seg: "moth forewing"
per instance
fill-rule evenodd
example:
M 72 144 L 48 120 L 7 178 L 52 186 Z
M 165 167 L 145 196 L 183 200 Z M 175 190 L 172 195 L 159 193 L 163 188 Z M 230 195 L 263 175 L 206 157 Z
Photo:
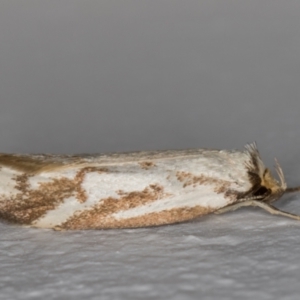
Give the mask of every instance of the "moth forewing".
M 199 149 L 90 155 L 63 156 L 55 155 L 22 155 L 4 154 L 0 155 L 0 217 L 5 220 L 34 227 L 68 229 L 125 228 L 163 225 L 187 221 L 214 212 L 222 212 L 250 205 L 259 206 L 270 211 L 270 202 L 280 197 L 286 188 L 283 173 L 278 164 L 277 170 L 281 183 L 277 182 L 263 164 L 255 144 L 249 144 L 244 151 L 236 151 Z M 257 205 L 258 201 L 265 205 Z

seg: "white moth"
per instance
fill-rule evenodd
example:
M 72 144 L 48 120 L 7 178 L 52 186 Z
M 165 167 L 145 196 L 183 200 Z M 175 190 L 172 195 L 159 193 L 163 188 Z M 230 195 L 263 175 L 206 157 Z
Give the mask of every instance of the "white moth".
M 280 181 L 275 180 L 268 169 L 264 166 L 255 144 L 246 145 L 244 151 L 211 150 L 201 149 L 166 151 L 64 156 L 58 155 L 30 155 L 0 154 L 0 218 L 16 223 L 42 228 L 67 229 L 92 229 L 142 227 L 176 223 L 190 220 L 211 213 L 221 213 L 245 206 L 258 206 L 273 214 L 278 214 L 300 220 L 299 216 L 278 210 L 270 204 L 281 197 L 284 193 L 294 191 L 298 189 L 287 189 L 283 173 L 277 162 L 276 168 Z

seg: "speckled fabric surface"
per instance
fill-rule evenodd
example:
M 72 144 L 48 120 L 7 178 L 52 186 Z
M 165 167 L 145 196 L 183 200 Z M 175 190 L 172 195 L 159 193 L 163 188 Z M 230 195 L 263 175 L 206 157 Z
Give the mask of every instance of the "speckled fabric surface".
M 125 299 L 244 299 L 298 299 L 300 291 L 298 281 L 300 274 L 299 234 L 300 223 L 280 217 L 271 216 L 257 209 L 242 209 L 239 211 L 219 216 L 212 215 L 191 223 L 144 229 L 56 232 L 51 230 L 29 229 L 1 224 L 0 246 L 1 250 L 0 261 L 1 292 L 0 299 Z M 294 207 L 290 203 L 289 210 Z

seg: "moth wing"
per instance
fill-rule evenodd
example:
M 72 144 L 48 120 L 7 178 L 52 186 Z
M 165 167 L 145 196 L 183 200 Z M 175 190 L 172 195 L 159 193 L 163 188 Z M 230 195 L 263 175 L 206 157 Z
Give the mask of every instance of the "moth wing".
M 74 229 L 103 228 L 136 227 L 169 224 L 185 221 L 210 213 L 237 200 L 236 192 L 244 192 L 249 189 L 245 161 L 249 157 L 243 152 L 232 152 L 195 149 L 197 150 L 150 152 L 143 152 L 94 156 L 54 156 L 36 155 L 28 156 L 12 155 L 0 156 L 0 179 L 4 179 L 0 182 L 0 216 L 7 220 L 38 227 Z

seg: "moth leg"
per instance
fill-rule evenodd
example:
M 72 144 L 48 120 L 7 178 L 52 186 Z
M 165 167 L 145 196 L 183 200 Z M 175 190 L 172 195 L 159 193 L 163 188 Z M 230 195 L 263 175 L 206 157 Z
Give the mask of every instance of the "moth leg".
M 229 211 L 233 211 L 241 207 L 246 206 L 260 207 L 261 208 L 272 214 L 276 215 L 280 215 L 294 219 L 299 220 L 300 220 L 300 216 L 290 213 L 282 211 L 271 205 L 267 203 L 259 201 L 252 200 L 241 202 L 222 208 L 215 212 L 215 214 L 221 214 Z
M 297 215 L 283 211 L 282 211 L 271 205 L 270 204 L 258 201 L 252 200 L 252 204 L 249 205 L 254 206 L 256 206 L 261 208 L 272 214 L 276 215 L 280 215 L 294 219 L 299 220 L 300 220 L 300 216 L 298 215 Z
M 300 191 L 300 187 L 294 187 L 290 188 L 287 188 L 285 191 L 285 193 L 289 193 L 296 192 Z
M 214 212 L 216 214 L 221 214 L 225 213 L 229 211 L 233 211 L 241 207 L 246 206 L 252 206 L 253 204 L 252 205 L 253 200 L 247 200 L 249 201 L 245 201 L 233 204 L 222 208 Z

